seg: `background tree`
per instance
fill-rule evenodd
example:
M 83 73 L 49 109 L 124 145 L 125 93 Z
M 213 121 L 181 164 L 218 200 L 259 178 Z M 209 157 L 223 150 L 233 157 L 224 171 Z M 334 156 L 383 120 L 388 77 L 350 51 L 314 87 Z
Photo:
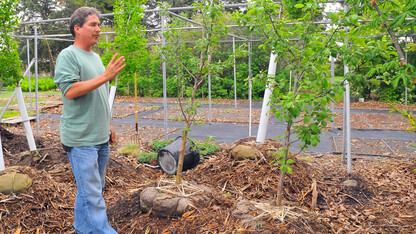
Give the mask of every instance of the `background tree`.
M 414 33 L 415 21 L 405 19 L 411 17 L 415 17 L 416 3 L 414 0 L 401 0 L 387 1 L 365 0 L 347 0 L 349 8 L 347 14 L 360 16 L 358 18 L 367 23 L 363 24 L 354 24 L 351 28 L 353 34 L 369 37 L 377 37 L 371 41 L 380 41 L 379 44 L 383 43 L 390 48 L 387 57 L 386 53 L 381 57 L 385 61 L 380 61 L 365 73 L 361 73 L 363 77 L 358 81 L 362 84 L 375 87 L 373 91 L 375 93 L 385 101 L 404 101 L 404 90 L 407 86 L 409 93 L 408 100 L 414 101 L 415 90 L 414 73 L 414 67 L 411 62 L 407 63 L 404 52 L 408 52 L 413 55 L 414 53 L 409 50 L 405 45 L 412 42 L 409 37 L 404 36 Z M 358 79 L 351 79 L 353 86 L 359 86 L 354 85 Z M 356 61 L 351 60 L 349 65 L 354 66 Z M 364 93 L 365 96 L 369 96 L 369 93 Z
M 128 84 L 134 84 L 134 74 L 140 71 L 143 63 L 148 54 L 145 48 L 146 39 L 144 37 L 144 31 L 145 27 L 141 24 L 144 10 L 143 6 L 146 1 L 128 0 L 116 0 L 114 11 L 114 30 L 116 34 L 112 42 L 105 43 L 103 42 L 99 44 L 100 47 L 106 49 L 103 56 L 104 64 L 108 63 L 114 53 L 118 52 L 121 56 L 125 56 L 126 62 L 125 61 L 126 67 L 118 75 L 123 78 L 119 80 L 121 85 L 121 89 L 125 88 Z
M 18 25 L 18 21 L 16 9 L 18 0 L 4 0 L 0 2 L 0 64 L 0 76 L 1 80 L 0 82 L 1 86 L 5 85 L 14 84 L 16 85 L 22 76 L 22 72 L 21 65 L 17 51 L 17 44 L 12 37 L 11 34 Z

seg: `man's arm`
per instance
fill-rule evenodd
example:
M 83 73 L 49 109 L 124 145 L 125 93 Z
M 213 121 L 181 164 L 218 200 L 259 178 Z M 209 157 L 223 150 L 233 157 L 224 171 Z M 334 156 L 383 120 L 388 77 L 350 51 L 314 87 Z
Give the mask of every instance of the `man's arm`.
M 90 80 L 84 81 L 80 81 L 76 82 L 69 88 L 65 94 L 65 97 L 71 100 L 75 98 L 86 94 L 92 91 L 101 86 L 101 85 L 114 78 L 126 65 L 124 64 L 125 60 L 124 55 L 117 59 L 118 53 L 116 53 L 112 58 L 106 68 L 103 74 L 94 78 Z

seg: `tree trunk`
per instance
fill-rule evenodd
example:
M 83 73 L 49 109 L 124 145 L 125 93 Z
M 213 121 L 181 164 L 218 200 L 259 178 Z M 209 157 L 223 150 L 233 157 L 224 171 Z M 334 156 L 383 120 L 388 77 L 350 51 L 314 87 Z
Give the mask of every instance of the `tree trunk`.
M 282 169 L 280 172 L 279 181 L 277 192 L 276 205 L 280 206 L 282 202 L 283 192 L 284 183 L 285 173 Z M 285 148 L 283 152 L 284 154 L 285 152 L 284 163 L 286 164 L 288 159 L 289 153 L 289 148 L 291 133 L 290 134 L 291 126 L 293 124 L 287 123 L 286 127 L 287 129 L 287 135 L 285 138 Z
M 187 138 L 188 130 L 187 130 L 189 126 L 189 121 L 186 121 L 186 128 L 183 133 L 182 139 L 182 143 L 180 151 L 179 159 L 178 164 L 176 176 L 176 184 L 179 184 L 182 180 L 183 162 L 184 162 L 185 150 Z

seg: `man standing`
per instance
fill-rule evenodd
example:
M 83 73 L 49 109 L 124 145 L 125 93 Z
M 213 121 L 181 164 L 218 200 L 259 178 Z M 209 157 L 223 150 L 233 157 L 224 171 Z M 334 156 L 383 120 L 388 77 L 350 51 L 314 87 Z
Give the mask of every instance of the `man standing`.
M 74 212 L 75 219 L 74 224 L 77 233 L 117 233 L 109 224 L 106 213 L 105 201 L 102 194 L 105 183 L 105 171 L 110 152 L 109 146 L 115 139 L 115 133 L 111 126 L 111 116 L 109 104 L 109 83 L 125 66 L 124 56 L 118 57 L 117 52 L 105 68 L 98 54 L 92 52 L 92 48 L 98 41 L 100 30 L 99 11 L 94 8 L 86 7 L 81 7 L 74 12 L 70 19 L 70 30 L 75 39 L 74 44 L 61 51 L 56 62 L 55 76 L 54 81 L 62 92 L 63 108 L 60 126 L 60 139 L 68 155 L 74 176 L 76 180 L 77 190 Z

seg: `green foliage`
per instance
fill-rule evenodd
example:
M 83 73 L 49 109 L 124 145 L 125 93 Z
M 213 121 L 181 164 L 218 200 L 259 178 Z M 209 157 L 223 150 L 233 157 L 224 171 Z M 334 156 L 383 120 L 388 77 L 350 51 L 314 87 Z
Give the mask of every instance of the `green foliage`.
M 285 173 L 285 172 L 292 173 L 293 171 L 290 165 L 294 163 L 294 160 L 292 159 L 286 159 L 288 158 L 286 152 L 288 152 L 288 150 L 284 148 L 280 148 L 278 152 L 274 153 L 273 157 L 277 158 L 270 163 L 274 164 L 276 166 L 280 165 L 280 170 Z
M 52 77 L 44 77 L 42 78 L 38 78 L 38 91 L 47 91 L 52 90 L 57 88 L 56 84 L 54 82 Z M 29 79 L 25 78 L 20 85 L 22 89 L 22 91 L 27 92 L 29 92 Z M 36 83 L 35 78 L 31 78 L 31 84 L 30 82 L 31 90 L 31 91 L 35 91 Z M 16 87 L 14 86 L 9 86 L 8 89 L 10 90 Z
M 339 28 L 327 30 L 329 35 L 322 34 L 324 29 L 311 21 L 320 16 L 322 9 L 315 1 L 305 1 L 301 3 L 292 1 L 285 1 L 281 4 L 276 4 L 272 1 L 254 1 L 245 15 L 239 13 L 235 14 L 240 24 L 245 25 L 254 33 L 264 32 L 267 38 L 261 46 L 266 50 L 272 50 L 279 58 L 280 70 L 273 79 L 260 74 L 256 78 L 272 84 L 273 94 L 270 105 L 280 105 L 281 109 L 271 108 L 277 118 L 287 123 L 287 131 L 281 137 L 285 138 L 285 147 L 287 151 L 291 143 L 291 134 L 296 133 L 296 137 L 300 142 L 300 149 L 307 149 L 309 145 L 316 146 L 319 142 L 321 130 L 332 118 L 327 104 L 340 94 L 340 88 L 333 86 L 328 81 L 329 62 L 328 58 L 332 51 L 339 50 L 334 40 L 340 36 Z M 303 12 L 301 16 L 295 12 L 288 12 L 293 18 L 280 18 L 283 9 L 289 9 L 292 5 Z M 299 120 L 304 123 L 296 125 L 294 120 Z M 292 74 L 292 83 L 289 82 L 290 70 Z M 299 41 L 290 39 L 299 37 Z M 282 160 L 288 160 L 284 156 Z M 289 25 L 286 23 L 294 23 Z
M 156 152 L 157 152 L 165 147 L 171 143 L 175 140 L 173 137 L 172 139 L 165 141 L 167 140 L 153 140 L 152 143 L 152 150 Z
M 400 110 L 392 104 L 389 104 L 389 106 L 393 109 L 388 113 L 399 113 L 403 116 L 402 117 L 409 120 L 410 128 L 406 129 L 406 131 L 411 132 L 416 132 L 416 118 L 414 117 L 412 112 L 410 112 L 408 113 L 405 109 L 401 110 Z
M 0 39 L 0 85 L 1 87 L 15 84 L 16 85 L 22 76 L 21 64 L 17 50 L 17 44 L 11 36 L 14 28 L 18 26 L 18 19 L 16 9 L 19 0 L 2 0 L 0 3 L 0 32 L 1 30 Z
M 415 90 L 415 82 L 410 82 L 416 78 L 413 64 L 414 58 L 414 52 L 411 44 L 406 48 L 400 36 L 406 34 L 413 32 L 415 28 L 415 22 L 412 20 L 406 20 L 407 17 L 414 17 L 414 13 L 416 9 L 415 1 L 375 1 L 381 12 L 380 15 L 376 10 L 376 5 L 369 1 L 357 0 L 346 0 L 351 8 L 346 12 L 347 18 L 359 15 L 358 19 L 368 22 L 364 24 L 356 24 L 349 22 L 352 25 L 349 39 L 353 43 L 349 47 L 350 53 L 343 59 L 348 65 L 360 78 L 351 80 L 351 87 L 363 96 L 367 96 L 371 93 L 376 93 L 382 96 L 380 100 L 389 101 L 404 101 L 404 88 L 406 87 L 410 90 Z M 402 64 L 398 55 L 403 49 L 395 47 L 392 38 L 385 36 L 379 37 L 379 35 L 385 35 L 387 29 L 384 25 L 385 21 L 388 25 L 388 29 L 396 36 L 399 43 L 397 47 L 405 47 L 404 51 L 407 51 L 409 60 L 406 64 Z M 393 96 L 388 96 L 394 92 L 392 89 L 397 89 Z M 411 94 L 409 101 L 415 101 Z M 409 38 L 405 38 L 407 43 Z
M 116 0 L 114 12 L 115 13 L 114 20 L 115 25 L 114 30 L 117 36 L 114 37 L 112 42 L 100 42 L 99 46 L 106 49 L 102 58 L 106 65 L 117 51 L 120 56 L 125 56 L 126 61 L 125 62 L 126 66 L 119 74 L 119 81 L 121 86 L 125 87 L 131 84 L 134 88 L 134 75 L 139 72 L 139 68 L 146 61 L 148 54 L 145 48 L 145 44 L 147 41 L 144 36 L 145 27 L 141 23 L 144 11 L 143 7 L 146 0 L 132 1 L 134 0 Z
M 137 144 L 128 144 L 118 149 L 117 152 L 123 155 L 133 155 L 131 156 L 136 157 L 141 153 L 140 146 Z
M 210 138 L 208 138 L 204 140 L 206 141 L 199 141 L 195 139 L 190 139 L 191 141 L 195 143 L 196 150 L 198 150 L 200 154 L 201 157 L 212 154 L 220 149 L 218 145 L 217 145 L 210 143 L 216 139 Z M 176 139 L 172 138 L 168 140 L 156 140 L 152 141 L 152 147 L 151 151 L 153 152 L 157 152 L 165 147 L 171 143 Z
M 207 139 L 207 141 L 203 142 L 198 141 L 194 140 L 194 141 L 199 152 L 201 157 L 209 155 L 211 155 L 215 152 L 219 151 L 220 149 L 220 147 L 211 143 L 211 142 L 216 139 Z
M 151 163 L 152 161 L 156 161 L 157 159 L 157 153 L 155 152 L 143 152 L 141 153 L 136 157 L 139 162 L 142 163 Z

